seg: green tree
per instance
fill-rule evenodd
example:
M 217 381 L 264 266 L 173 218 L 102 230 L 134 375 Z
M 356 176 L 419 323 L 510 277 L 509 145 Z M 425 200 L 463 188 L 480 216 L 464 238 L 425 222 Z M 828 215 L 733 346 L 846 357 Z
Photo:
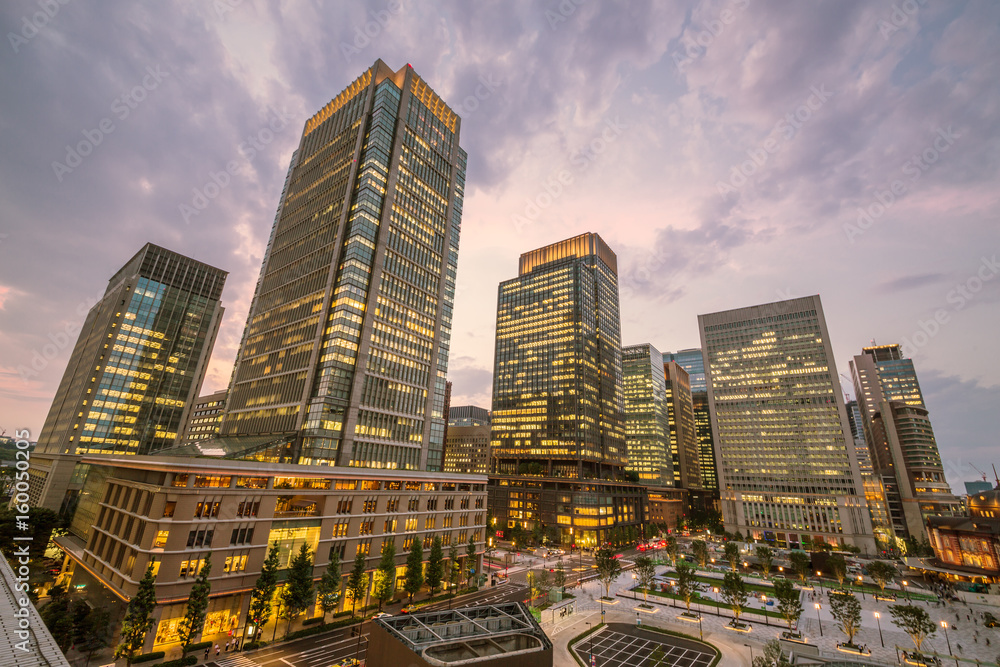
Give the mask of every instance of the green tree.
M 340 599 L 341 575 L 339 552 L 331 550 L 330 560 L 321 578 L 317 588 L 318 592 L 318 600 L 324 613 L 324 623 L 327 614 L 336 610 Z
M 441 540 L 439 536 L 435 536 L 432 542 L 425 574 L 426 583 L 430 589 L 430 595 L 433 596 L 441 585 L 444 573 L 443 566 L 443 553 Z
M 346 587 L 346 597 L 352 601 L 352 619 L 355 615 L 356 607 L 358 601 L 364 598 L 367 586 L 366 565 L 366 553 L 359 549 L 354 560 L 353 568 L 348 580 Z
M 534 570 L 529 570 L 526 575 L 526 582 L 529 592 L 529 606 L 534 607 L 534 601 L 541 593 L 541 588 L 538 574 L 536 574 Z
M 293 558 L 290 564 L 287 582 L 282 591 L 282 613 L 289 622 L 288 630 L 292 620 L 300 615 L 308 608 L 314 597 L 313 570 L 313 561 L 308 547 L 303 543 L 298 553 Z
M 831 591 L 829 596 L 831 613 L 841 629 L 848 637 L 847 645 L 853 645 L 853 638 L 860 629 L 861 621 L 861 605 L 853 593 L 846 591 Z
M 71 611 L 71 597 L 62 586 L 57 585 L 52 587 L 49 592 L 50 600 L 39 613 L 47 629 L 63 652 L 67 651 L 72 643 L 74 627 L 74 620 Z
M 395 576 L 396 569 L 395 562 L 395 544 L 393 539 L 386 539 L 382 545 L 380 561 L 375 575 L 377 579 L 375 586 L 375 596 L 379 604 L 379 611 L 381 611 L 383 603 L 389 601 L 392 597 L 394 592 Z
M 560 560 L 555 569 L 553 581 L 555 587 L 561 590 L 565 587 L 567 575 L 563 564 Z
M 87 658 L 87 665 L 91 661 L 94 655 L 109 645 L 112 625 L 110 608 L 102 607 L 92 609 L 75 631 L 74 640 L 77 650 Z
M 687 612 L 690 612 L 691 601 L 700 591 L 704 590 L 702 583 L 698 581 L 695 568 L 687 563 L 682 562 L 677 564 L 676 570 L 677 576 L 677 595 L 684 601 Z
M 800 580 L 802 584 L 806 583 L 808 574 L 811 566 L 811 560 L 808 554 L 800 551 L 795 551 L 790 554 L 789 558 L 793 570 Z
M 755 555 L 762 569 L 765 578 L 768 578 L 770 573 L 774 556 L 774 550 L 766 546 L 757 546 L 755 549 Z
M 725 573 L 721 589 L 722 596 L 724 600 L 732 609 L 734 616 L 734 625 L 739 623 L 739 619 L 743 611 L 749 595 L 747 588 L 740 574 L 735 571 L 730 571 Z
M 137 652 L 142 648 L 146 634 L 152 627 L 154 622 L 151 616 L 156 604 L 153 568 L 154 564 L 150 563 L 143 578 L 139 583 L 137 593 L 129 602 L 121 628 L 120 635 L 121 642 L 117 647 L 114 654 L 115 659 L 125 657 L 130 666 Z
M 263 627 L 268 621 L 272 612 L 272 602 L 277 586 L 279 555 L 278 543 L 274 542 L 270 548 L 252 592 L 248 615 L 248 623 L 254 625 L 256 636 L 261 633 Z
M 598 578 L 604 586 L 606 591 L 605 597 L 609 597 L 610 590 L 610 586 L 617 578 L 621 574 L 622 569 L 620 561 L 616 558 L 612 549 L 606 547 L 598 550 L 595 556 L 595 561 L 598 574 Z
M 648 590 L 653 584 L 656 572 L 656 566 L 651 558 L 645 555 L 641 555 L 635 559 L 635 572 L 637 579 L 638 585 L 642 588 L 644 596 L 644 604 L 647 600 Z
M 209 577 L 212 568 L 211 559 L 211 553 L 205 559 L 192 587 L 187 606 L 185 615 L 179 626 L 178 630 L 182 645 L 182 653 L 202 631 L 204 626 L 211 588 Z
M 910 636 L 918 653 L 922 650 L 922 644 L 924 640 L 935 633 L 937 625 L 930 620 L 930 616 L 924 609 L 914 605 L 889 605 L 889 610 L 894 624 Z
M 449 549 L 447 576 L 448 585 L 453 588 L 461 579 L 461 571 L 458 548 L 456 544 L 452 543 Z
M 539 573 L 538 580 L 538 586 L 541 594 L 545 594 L 549 591 L 551 587 L 550 580 L 550 572 L 546 569 L 542 568 Z
M 878 586 L 884 592 L 886 585 L 893 581 L 895 577 L 899 574 L 895 566 L 882 561 L 873 561 L 866 566 L 867 573 Z
M 738 544 L 734 542 L 726 542 L 724 548 L 724 557 L 730 565 L 732 570 L 737 570 L 740 557 L 740 550 Z
M 678 555 L 678 543 L 676 537 L 669 535 L 665 540 L 665 551 L 671 562 L 671 563 L 676 564 Z
M 778 640 L 770 640 L 765 645 L 761 655 L 755 656 L 752 665 L 755 667 L 790 667 L 790 662 L 788 658 L 782 650 Z
M 475 572 L 476 560 L 476 555 L 477 555 L 474 537 L 470 535 L 469 540 L 466 546 L 466 570 L 468 579 L 471 581 L 472 576 Z
M 696 540 L 691 543 L 692 553 L 701 568 L 705 568 L 709 559 L 708 550 L 706 542 L 702 540 Z
M 409 601 L 412 605 L 413 596 L 419 592 L 424 583 L 423 566 L 423 556 L 421 543 L 418 539 L 414 538 L 412 542 L 412 546 L 406 561 L 406 572 L 404 582 L 404 590 L 409 597 Z
M 796 625 L 803 611 L 801 600 L 801 593 L 795 587 L 791 580 L 785 579 L 778 579 L 774 581 L 774 591 L 777 602 L 778 611 L 786 621 L 790 632 L 795 624 Z
M 847 565 L 844 557 L 839 554 L 832 554 L 826 561 L 825 569 L 833 575 L 837 580 L 841 587 L 843 587 L 846 577 L 847 569 Z

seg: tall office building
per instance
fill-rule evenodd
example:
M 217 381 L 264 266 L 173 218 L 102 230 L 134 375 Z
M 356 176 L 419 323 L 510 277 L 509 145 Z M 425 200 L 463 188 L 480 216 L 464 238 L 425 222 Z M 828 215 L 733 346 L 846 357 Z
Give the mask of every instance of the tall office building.
M 593 546 L 603 542 L 619 528 L 638 529 L 643 518 L 643 488 L 622 480 L 627 459 L 616 256 L 597 234 L 587 233 L 521 255 L 519 277 L 499 284 L 491 439 L 493 459 L 489 489 L 493 515 L 508 528 L 533 529 L 539 522 L 561 542 Z
M 662 354 L 651 344 L 640 344 L 625 347 L 622 352 L 625 406 L 625 430 L 628 453 L 628 470 L 635 472 L 642 484 L 657 486 L 680 486 L 678 474 L 676 480 L 671 448 L 671 435 Z
M 476 474 L 486 474 L 489 470 L 490 448 L 490 414 L 488 410 L 474 405 L 450 407 L 449 414 L 445 455 L 444 472 Z
M 234 370 L 219 440 L 209 444 L 233 457 L 306 464 L 439 471 L 443 465 L 445 389 L 467 154 L 458 146 L 461 120 L 409 66 L 394 72 L 379 60 L 307 122 L 291 165 Z
M 189 444 L 198 441 L 216 437 L 228 394 L 226 389 L 197 398 L 193 403 L 180 441 L 181 445 Z
M 937 445 L 912 360 L 903 357 L 900 345 L 892 344 L 867 347 L 851 361 L 851 368 L 866 440 L 875 474 L 881 477 L 889 515 L 896 537 L 903 539 L 911 537 L 919 541 L 927 539 L 926 519 L 931 516 L 953 516 L 961 512 L 960 501 L 953 495 L 945 477 Z
M 875 549 L 871 523 L 849 427 L 820 297 L 814 296 L 698 316 L 705 361 L 712 424 L 717 436 L 716 449 L 723 516 L 726 529 L 750 534 L 793 548 L 807 548 L 814 543 L 851 544 L 871 554 Z
M 699 459 L 703 488 L 707 491 L 718 492 L 714 442 L 714 437 L 708 404 L 708 396 L 702 350 L 695 348 L 682 350 L 675 353 L 664 353 L 664 362 L 675 362 L 682 368 L 688 372 L 691 389 L 696 434 L 698 439 Z
M 703 488 L 692 396 L 688 372 L 675 362 L 668 362 L 663 365 L 665 381 L 667 410 L 670 438 L 670 447 L 674 473 L 674 486 L 692 490 L 702 490 Z
M 73 486 L 74 455 L 87 453 L 129 455 L 155 454 L 176 444 L 200 389 L 224 310 L 220 300 L 228 273 L 155 245 L 147 244 L 111 277 L 103 298 L 88 312 L 42 429 L 32 460 L 30 497 L 33 504 L 59 510 L 69 489 Z
M 856 453 L 859 463 L 859 467 L 862 473 L 872 472 L 873 470 L 870 453 L 867 442 L 865 438 L 863 419 L 860 405 L 857 400 L 851 400 L 846 402 L 845 406 L 847 411 L 851 433 L 855 446 Z

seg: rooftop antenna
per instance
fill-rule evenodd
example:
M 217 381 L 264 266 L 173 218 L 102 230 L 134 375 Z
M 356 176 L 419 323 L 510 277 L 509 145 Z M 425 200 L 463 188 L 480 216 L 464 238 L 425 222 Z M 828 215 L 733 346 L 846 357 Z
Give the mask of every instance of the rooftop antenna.
M 997 484 L 997 488 L 1000 488 L 1000 477 L 997 476 L 997 472 L 996 469 L 995 464 L 991 464 L 994 472 L 995 478 Z

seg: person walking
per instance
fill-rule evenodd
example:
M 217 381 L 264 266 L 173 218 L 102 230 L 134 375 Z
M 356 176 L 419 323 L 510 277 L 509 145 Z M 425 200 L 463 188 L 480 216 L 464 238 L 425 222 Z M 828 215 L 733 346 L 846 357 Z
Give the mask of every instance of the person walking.
M 211 648 L 211 644 L 205 648 L 205 652 L 204 659 L 207 661 L 209 657 Z
M 217 658 L 220 654 L 220 647 L 218 643 L 216 643 L 214 647 L 215 649 L 215 654 Z

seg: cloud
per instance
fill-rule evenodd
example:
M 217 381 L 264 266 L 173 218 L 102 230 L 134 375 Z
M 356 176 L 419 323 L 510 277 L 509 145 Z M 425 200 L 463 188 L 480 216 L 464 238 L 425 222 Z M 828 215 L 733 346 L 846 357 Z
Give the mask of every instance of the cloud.
M 943 282 L 947 277 L 941 273 L 926 273 L 915 275 L 905 276 L 880 283 L 875 288 L 881 291 L 887 293 L 909 290 L 925 286 Z

